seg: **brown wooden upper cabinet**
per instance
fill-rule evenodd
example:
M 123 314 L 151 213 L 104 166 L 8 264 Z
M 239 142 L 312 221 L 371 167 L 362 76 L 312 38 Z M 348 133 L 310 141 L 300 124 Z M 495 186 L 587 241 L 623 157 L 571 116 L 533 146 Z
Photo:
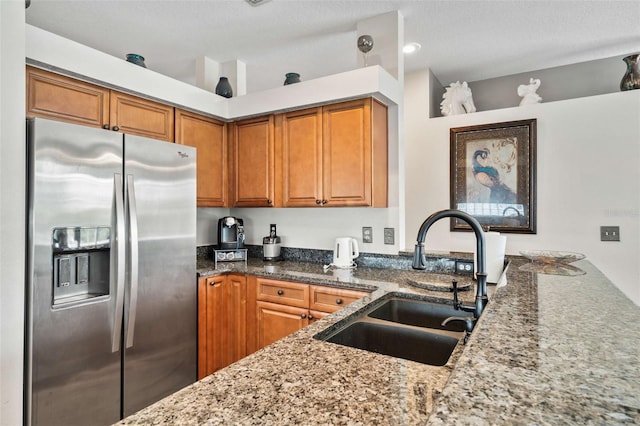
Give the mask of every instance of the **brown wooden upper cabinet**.
M 275 205 L 275 157 L 274 134 L 274 116 L 270 115 L 251 119 L 243 120 L 233 123 L 232 130 L 231 158 L 230 165 L 232 170 L 231 201 L 231 207 L 271 207 Z
M 170 142 L 174 142 L 174 108 L 169 106 L 137 97 L 115 91 L 111 91 L 110 100 L 110 120 L 111 130 L 137 135 Z
M 109 125 L 109 110 L 110 90 L 105 88 L 66 77 L 39 69 L 27 66 L 26 71 L 27 96 L 26 109 L 26 117 L 41 117 L 83 125 L 102 128 Z
M 388 145 L 387 108 L 375 100 L 368 98 L 283 114 L 278 117 L 279 134 L 282 141 L 282 205 L 286 207 L 325 206 L 333 207 L 360 206 L 387 207 L 387 155 Z
M 227 159 L 228 155 L 227 148 L 227 124 L 221 121 L 182 110 L 176 108 L 175 115 L 175 142 L 197 148 L 197 207 L 227 207 L 228 192 Z
M 171 142 L 174 140 L 174 111 L 173 107 L 133 96 L 36 68 L 27 66 L 26 71 L 27 94 L 26 117 L 41 117 L 95 127 L 99 127 Z

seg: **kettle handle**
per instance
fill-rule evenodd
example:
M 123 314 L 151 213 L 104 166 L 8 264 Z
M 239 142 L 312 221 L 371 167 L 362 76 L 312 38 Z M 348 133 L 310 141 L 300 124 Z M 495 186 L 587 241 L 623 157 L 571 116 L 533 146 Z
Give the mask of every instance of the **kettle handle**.
M 352 253 L 353 257 L 352 258 L 354 259 L 358 257 L 360 253 L 359 252 L 359 248 L 357 242 L 358 241 L 354 238 L 351 238 Z

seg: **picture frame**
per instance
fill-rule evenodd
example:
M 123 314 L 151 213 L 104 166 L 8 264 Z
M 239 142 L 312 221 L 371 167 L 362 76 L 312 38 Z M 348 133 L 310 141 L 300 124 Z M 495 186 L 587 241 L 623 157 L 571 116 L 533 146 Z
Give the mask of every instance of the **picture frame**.
M 463 211 L 475 217 L 485 230 L 507 233 L 536 234 L 536 142 L 537 120 L 533 119 L 522 120 L 454 128 L 450 128 L 450 200 L 451 208 Z M 470 226 L 465 222 L 456 218 L 451 218 L 450 231 L 470 231 Z

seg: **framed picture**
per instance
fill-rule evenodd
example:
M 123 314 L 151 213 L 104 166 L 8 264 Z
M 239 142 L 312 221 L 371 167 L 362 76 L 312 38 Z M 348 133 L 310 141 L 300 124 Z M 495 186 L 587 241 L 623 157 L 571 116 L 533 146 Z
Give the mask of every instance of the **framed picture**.
M 536 233 L 536 184 L 535 180 L 536 160 L 536 119 L 515 121 L 450 129 L 450 160 L 451 208 L 461 210 L 475 217 L 485 230 L 514 233 Z M 462 231 L 471 229 L 463 220 L 451 218 L 451 231 Z

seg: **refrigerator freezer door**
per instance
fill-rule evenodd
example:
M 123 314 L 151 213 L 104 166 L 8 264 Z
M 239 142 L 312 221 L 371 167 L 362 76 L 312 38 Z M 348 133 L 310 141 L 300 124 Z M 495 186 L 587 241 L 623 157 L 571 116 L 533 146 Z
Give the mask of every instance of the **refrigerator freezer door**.
M 125 309 L 124 400 L 124 417 L 195 381 L 197 366 L 197 298 L 197 291 L 195 267 L 196 249 L 195 233 L 196 221 L 196 152 L 192 147 L 125 135 L 125 155 L 126 209 L 130 218 L 128 227 L 137 230 L 138 242 L 130 241 L 130 252 L 137 252 L 137 264 L 129 264 L 127 286 L 129 293 L 125 293 Z M 137 273 L 137 284 L 130 279 Z
M 117 233 L 113 228 L 114 184 L 122 170 L 122 135 L 102 130 L 39 119 L 28 121 L 29 201 L 27 273 L 28 318 L 26 377 L 27 424 L 50 424 L 71 425 L 110 424 L 120 419 L 120 351 L 113 352 L 113 320 L 116 272 L 109 273 L 109 258 L 115 256 Z M 81 288 L 90 288 L 94 284 L 109 290 L 95 294 L 88 291 L 83 297 Z M 52 264 L 60 264 L 65 278 L 54 279 Z M 56 293 L 74 296 L 53 300 L 56 286 L 72 287 Z M 87 240 L 101 233 L 108 243 L 94 244 Z M 63 242 L 56 240 L 62 235 L 66 236 Z M 93 267 L 104 262 L 100 268 Z

